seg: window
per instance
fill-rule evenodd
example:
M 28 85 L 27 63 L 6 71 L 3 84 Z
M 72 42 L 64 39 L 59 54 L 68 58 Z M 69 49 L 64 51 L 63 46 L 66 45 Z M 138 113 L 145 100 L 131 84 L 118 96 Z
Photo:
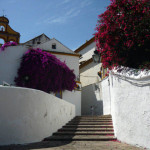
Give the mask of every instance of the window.
M 0 31 L 5 31 L 5 27 L 4 26 L 0 26 Z
M 52 49 L 56 49 L 56 44 L 54 42 L 52 45 Z

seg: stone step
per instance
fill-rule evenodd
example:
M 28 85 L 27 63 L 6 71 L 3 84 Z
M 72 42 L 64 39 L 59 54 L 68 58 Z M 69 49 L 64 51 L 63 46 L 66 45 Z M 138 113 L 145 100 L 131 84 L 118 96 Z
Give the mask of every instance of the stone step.
M 75 122 L 71 122 L 66 124 L 67 125 L 92 125 L 90 126 L 97 125 L 112 125 L 112 123 L 110 122 L 81 122 L 77 123 Z
M 112 118 L 74 118 L 71 120 L 78 120 L 76 121 L 87 120 L 94 120 L 92 121 L 96 120 L 94 121 L 101 120 L 99 121 L 104 120 L 112 120 Z
M 69 122 L 112 122 L 112 120 L 72 120 Z
M 110 141 L 108 140 L 112 141 L 110 140 L 115 140 L 117 139 L 113 136 L 107 136 L 93 135 L 83 135 L 69 136 L 71 135 L 63 136 L 58 136 L 60 135 L 56 136 L 57 135 L 49 137 L 48 137 L 43 140 L 46 141 L 59 141 L 57 140 L 66 141 Z
M 57 132 L 52 135 L 114 135 L 114 132 L 109 132 L 95 131 L 80 131 L 76 132 L 68 131 L 70 132 L 66 131 L 64 132 Z
M 57 131 L 70 131 L 68 132 L 73 131 L 107 131 L 105 132 L 110 131 L 114 131 L 113 128 L 62 128 Z
M 113 128 L 111 115 L 103 116 L 78 116 L 73 119 L 62 128 L 57 131 L 59 132 L 54 133 L 53 136 L 45 138 L 44 140 L 49 141 L 103 141 L 116 140 L 116 138 L 114 136 L 114 132 Z
M 113 119 L 110 117 L 76 117 L 72 119 L 90 119 L 88 120 L 93 119 L 101 119 L 99 120 L 106 119 Z
M 91 116 L 93 115 L 88 115 L 76 116 L 77 117 L 112 117 L 110 114 L 108 115 L 95 115 Z
M 113 128 L 113 125 L 66 125 L 64 126 L 62 127 L 64 128 Z
M 69 122 L 112 122 L 112 119 L 102 120 L 88 120 L 84 119 L 80 120 L 74 119 Z
M 77 116 L 73 118 L 89 118 L 87 119 L 91 118 L 89 119 L 93 118 L 91 119 L 101 118 L 99 119 L 104 118 L 113 118 L 110 116 Z

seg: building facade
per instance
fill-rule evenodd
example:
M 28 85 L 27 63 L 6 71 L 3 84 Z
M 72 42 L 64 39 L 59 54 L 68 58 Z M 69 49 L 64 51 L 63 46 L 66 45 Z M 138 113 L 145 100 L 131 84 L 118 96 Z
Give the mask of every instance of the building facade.
M 13 41 L 17 43 L 19 43 L 20 39 L 20 33 L 17 32 L 12 29 L 9 24 L 9 20 L 5 17 L 4 16 L 0 16 L 0 39 L 3 39 L 5 43 L 8 42 Z
M 92 113 L 95 115 L 101 115 L 102 113 L 102 102 L 100 98 L 100 92 L 98 84 L 101 80 L 101 78 L 98 73 L 100 72 L 102 65 L 100 62 L 97 62 L 97 63 L 93 61 L 92 56 L 93 56 L 96 49 L 95 36 L 88 41 L 75 50 L 76 53 L 80 54 L 79 65 L 80 80 L 82 85 L 81 107 L 82 115 L 92 115 Z
M 26 42 L 18 45 L 16 46 L 12 46 L 8 47 L 3 51 L 0 52 L 0 84 L 4 83 L 2 82 L 4 81 L 8 83 L 9 84 L 14 85 L 14 79 L 17 75 L 18 67 L 19 69 L 20 65 L 21 59 L 24 53 L 30 48 L 39 48 L 50 53 L 54 55 L 63 62 L 65 62 L 68 67 L 72 70 L 73 70 L 77 80 L 77 79 L 79 75 L 79 54 L 74 53 L 74 52 L 65 46 L 60 42 L 57 40 L 53 38 L 52 39 L 48 38 L 45 34 L 43 34 Z M 75 105 L 76 111 L 76 115 L 81 115 L 81 89 L 78 89 L 75 87 L 76 88 L 72 91 L 68 91 L 66 90 L 59 93 L 49 93 L 56 96 L 71 103 Z M 78 80 L 77 82 L 76 80 L 77 84 L 80 84 Z

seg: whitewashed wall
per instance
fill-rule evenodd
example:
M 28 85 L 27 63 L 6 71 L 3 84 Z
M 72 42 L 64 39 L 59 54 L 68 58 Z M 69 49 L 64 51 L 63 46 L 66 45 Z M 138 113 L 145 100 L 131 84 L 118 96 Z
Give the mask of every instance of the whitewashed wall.
M 36 47 L 41 48 L 41 49 L 50 51 L 59 52 L 72 53 L 73 55 L 74 52 L 65 46 L 57 40 L 53 38 L 53 39 L 50 40 L 46 42 L 35 46 Z M 56 44 L 56 49 L 52 49 L 52 44 Z
M 1 136 L 0 141 L 0 145 L 17 144 L 21 144 L 41 141 L 42 140 L 46 137 L 50 136 L 51 135 L 64 125 L 75 116 L 75 106 L 61 99 L 57 98 L 54 96 L 38 90 L 24 88 L 8 87 L 2 87 L 1 85 L 0 90 L 0 134 Z
M 100 89 L 100 96 L 103 103 L 103 113 L 104 115 L 111 114 L 111 104 L 110 89 L 110 85 L 109 78 L 104 78 L 102 82 L 101 81 L 99 85 Z
M 145 81 L 149 82 L 149 84 L 142 85 L 140 84 L 142 80 L 135 80 L 135 79 L 128 81 L 128 79 L 126 78 L 122 78 L 122 76 L 118 77 L 120 76 L 111 75 L 110 78 L 110 83 L 111 89 L 110 87 L 111 93 L 111 111 L 113 119 L 114 128 L 116 137 L 121 141 L 129 144 L 142 146 L 143 147 L 150 148 L 150 77 L 145 79 Z
M 81 114 L 81 91 L 75 91 L 73 90 L 72 92 L 65 90 L 62 94 L 62 99 L 63 99 L 72 104 L 76 106 L 75 107 L 76 116 L 80 116 Z
M 74 56 L 62 55 L 56 54 L 52 54 L 54 55 L 63 62 L 65 62 L 70 69 L 74 70 L 74 74 L 77 76 L 75 77 L 79 76 L 79 57 Z
M 143 72 L 139 73 L 136 70 L 135 74 L 134 74 L 132 69 L 127 68 L 127 69 L 122 70 L 118 76 L 116 73 L 110 74 L 109 78 L 106 79 L 101 82 L 102 94 L 103 106 L 104 114 L 111 112 L 112 115 L 115 134 L 118 140 L 129 144 L 150 148 L 150 94 L 150 72 L 145 73 L 145 75 L 143 78 Z M 125 72 L 126 76 L 122 74 Z M 110 100 L 109 97 L 109 93 L 110 95 Z
M 86 86 L 85 85 L 82 89 L 82 105 L 81 103 L 82 109 L 82 115 L 92 115 L 91 106 L 94 106 L 93 115 L 102 115 L 103 113 L 103 103 L 100 97 L 99 88 L 99 83 L 95 84 L 93 84 Z
M 0 86 L 4 80 L 5 81 L 9 83 L 10 84 L 14 84 L 14 79 L 17 75 L 17 71 L 20 66 L 21 59 L 23 54 L 27 51 L 27 48 L 25 46 L 19 45 L 21 46 L 13 46 L 5 48 L 5 50 L 0 52 Z
M 44 35 L 46 34 L 43 34 L 25 43 L 25 45 L 33 45 L 31 46 L 35 45 L 39 45 L 38 42 L 42 43 L 45 42 L 49 41 L 50 39 L 46 36 Z
M 82 59 L 81 57 L 80 62 L 83 61 L 87 60 L 91 58 L 92 58 L 93 52 L 94 52 L 96 48 L 96 44 L 97 43 L 93 42 L 87 46 L 82 50 L 78 53 L 82 55 Z
M 91 84 L 92 84 L 99 82 L 101 80 L 97 73 L 101 70 L 100 69 L 101 64 L 100 63 L 96 63 L 92 62 L 91 63 L 80 69 L 80 80 L 82 84 L 82 87 L 87 86 Z

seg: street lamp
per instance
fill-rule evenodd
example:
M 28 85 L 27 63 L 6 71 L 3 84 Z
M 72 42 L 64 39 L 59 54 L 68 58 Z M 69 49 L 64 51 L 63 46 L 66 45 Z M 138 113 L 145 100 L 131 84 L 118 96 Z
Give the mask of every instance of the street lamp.
M 100 55 L 98 51 L 96 50 L 95 50 L 93 55 L 92 56 L 93 61 L 96 63 L 100 63 Z

